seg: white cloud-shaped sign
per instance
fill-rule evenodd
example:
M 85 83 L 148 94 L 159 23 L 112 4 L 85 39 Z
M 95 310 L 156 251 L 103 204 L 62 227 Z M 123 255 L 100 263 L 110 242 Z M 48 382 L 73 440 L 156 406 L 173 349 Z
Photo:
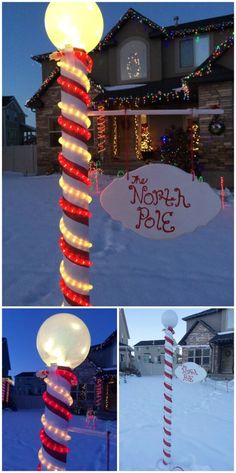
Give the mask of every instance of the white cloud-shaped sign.
M 206 377 L 207 373 L 204 368 L 203 368 L 197 364 L 192 362 L 187 362 L 177 367 L 175 371 L 175 375 L 183 382 L 191 384 L 201 381 Z
M 186 233 L 192 232 L 197 228 L 205 225 L 217 215 L 221 208 L 221 200 L 206 182 L 199 182 L 196 178 L 192 181 L 192 175 L 185 172 L 173 166 L 162 164 L 149 164 L 133 171 L 123 177 L 115 179 L 103 191 L 100 198 L 102 207 L 108 212 L 113 219 L 122 222 L 124 226 L 147 238 L 154 239 L 171 239 Z

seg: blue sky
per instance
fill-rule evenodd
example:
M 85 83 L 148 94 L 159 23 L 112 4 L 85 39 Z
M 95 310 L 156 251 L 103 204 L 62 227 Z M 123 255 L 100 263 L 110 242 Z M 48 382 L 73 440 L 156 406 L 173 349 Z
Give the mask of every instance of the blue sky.
M 133 346 L 137 343 L 142 340 L 164 339 L 163 324 L 162 326 L 161 317 L 163 312 L 168 309 L 152 308 L 138 308 L 132 309 L 126 308 L 125 311 L 126 319 L 130 335 L 129 345 Z M 183 309 L 174 308 L 170 307 L 178 314 L 178 325 L 174 328 L 175 332 L 174 336 L 177 344 L 186 332 L 186 322 L 182 320 L 182 318 L 209 309 L 209 307 L 203 307 Z
M 55 49 L 51 42 L 48 39 L 44 27 L 44 15 L 48 2 L 3 2 L 3 26 L 2 30 L 3 36 L 3 95 L 14 95 L 28 116 L 27 123 L 33 125 L 35 124 L 35 115 L 28 109 L 24 108 L 24 104 L 37 90 L 41 84 L 41 65 L 32 61 L 31 56 L 51 51 Z M 141 13 L 162 26 L 167 26 L 173 24 L 173 16 L 179 16 L 180 23 L 233 13 L 233 2 L 132 2 L 101 2 L 99 5 L 104 17 L 105 28 L 104 33 L 107 33 L 127 10 L 131 7 L 137 10 Z
M 39 308 L 41 309 L 30 308 L 25 309 L 3 309 L 3 324 L 2 335 L 7 338 L 12 371 L 9 373 L 14 376 L 22 371 L 36 371 L 44 368 L 44 364 L 37 352 L 36 345 L 36 339 L 38 331 L 43 322 L 49 317 L 60 312 L 67 312 L 76 315 L 85 322 L 88 328 L 90 333 L 92 345 L 103 342 L 117 327 L 116 314 L 116 309 L 93 309 L 77 308 L 79 309 L 65 308 L 60 309 L 56 308 L 50 309 Z

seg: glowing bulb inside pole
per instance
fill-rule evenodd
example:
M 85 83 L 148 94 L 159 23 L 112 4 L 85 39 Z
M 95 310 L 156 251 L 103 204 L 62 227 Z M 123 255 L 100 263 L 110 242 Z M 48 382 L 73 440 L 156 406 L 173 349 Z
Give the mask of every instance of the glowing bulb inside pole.
M 36 345 L 40 356 L 47 366 L 54 364 L 73 369 L 81 364 L 86 358 L 90 349 L 91 341 L 89 331 L 83 321 L 74 315 L 66 313 L 59 313 L 48 318 L 41 326 L 37 335 Z
M 84 2 L 51 2 L 48 6 L 45 15 L 45 29 L 50 40 L 59 50 L 69 46 L 76 48 L 82 49 L 88 52 L 95 48 L 102 36 L 104 27 L 103 18 L 100 10 L 96 3 L 91 1 Z

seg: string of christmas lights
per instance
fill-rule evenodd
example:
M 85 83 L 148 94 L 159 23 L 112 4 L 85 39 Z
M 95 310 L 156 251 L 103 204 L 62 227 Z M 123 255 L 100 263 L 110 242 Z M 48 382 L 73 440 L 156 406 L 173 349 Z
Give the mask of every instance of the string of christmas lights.
M 136 157 L 139 161 L 140 160 L 142 159 L 141 148 L 140 130 L 140 119 L 139 117 L 135 115 L 134 118 L 134 122 L 135 140 L 135 151 Z
M 184 93 L 184 97 L 188 99 L 189 99 L 190 91 L 188 82 L 192 79 L 199 77 L 200 77 L 211 74 L 212 70 L 212 66 L 215 61 L 228 49 L 232 47 L 234 43 L 234 35 L 230 35 L 230 36 L 226 38 L 223 42 L 216 46 L 213 52 L 207 60 L 198 68 L 194 71 L 189 74 L 182 79 L 182 88 Z
M 118 132 L 117 117 L 115 116 L 111 117 L 113 118 L 113 158 L 116 159 L 118 158 Z
M 72 404 L 73 400 L 70 394 L 70 389 L 72 385 L 77 384 L 77 380 L 75 376 L 69 368 L 52 368 L 47 370 L 47 372 L 43 371 L 41 377 L 44 377 L 44 381 L 47 386 L 47 390 L 43 394 L 43 398 L 45 405 L 45 413 L 42 415 L 41 420 L 43 426 L 40 431 L 40 438 L 42 445 L 39 451 L 38 456 L 40 464 L 38 465 L 37 470 L 39 471 L 43 469 L 61 471 L 65 470 L 66 459 L 69 449 L 66 444 L 71 438 L 68 434 L 68 423 L 72 416 L 69 408 Z
M 97 148 L 99 159 L 103 159 L 103 154 L 105 151 L 105 145 L 106 133 L 105 135 L 106 130 L 106 126 L 105 117 L 102 115 L 97 117 Z M 99 106 L 98 104 L 98 111 L 104 111 L 105 108 L 104 105 L 100 104 Z
M 87 130 L 91 123 L 87 116 L 87 108 L 92 103 L 88 94 L 90 86 L 86 73 L 91 72 L 92 66 L 92 60 L 85 51 L 77 49 L 65 49 L 63 57 L 59 57 L 58 65 L 62 71 L 57 81 L 61 88 L 61 100 L 58 105 L 61 111 L 58 122 L 62 130 L 62 137 L 58 140 L 62 146 L 62 152 L 57 156 L 63 172 L 59 182 L 64 195 L 59 199 L 59 204 L 63 211 L 63 216 L 60 222 L 60 228 L 62 235 L 60 239 L 60 247 L 63 254 L 63 260 L 60 266 L 60 287 L 66 303 L 73 306 L 90 306 L 89 293 L 93 287 L 89 284 L 88 271 L 91 264 L 88 251 L 92 246 L 87 237 L 89 220 L 91 213 L 87 210 L 92 199 L 86 190 L 92 184 L 88 176 L 88 166 L 91 156 L 87 149 L 87 142 L 92 134 Z
M 103 383 L 101 378 L 97 378 L 96 381 L 96 406 L 99 407 L 101 406 L 102 402 Z

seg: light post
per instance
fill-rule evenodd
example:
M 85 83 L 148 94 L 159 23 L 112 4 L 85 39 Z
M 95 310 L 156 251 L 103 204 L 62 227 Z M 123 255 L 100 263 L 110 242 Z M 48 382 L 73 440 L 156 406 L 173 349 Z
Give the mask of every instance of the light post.
M 88 252 L 92 245 L 88 237 L 88 228 L 90 216 L 89 205 L 92 199 L 88 192 L 88 187 L 92 184 L 88 176 L 90 156 L 87 144 L 91 136 L 89 129 L 90 123 L 87 110 L 91 103 L 88 93 L 90 88 L 90 82 L 87 75 L 92 69 L 92 60 L 88 54 L 99 42 L 103 33 L 103 18 L 100 10 L 95 2 L 88 1 L 86 2 L 52 2 L 48 5 L 45 15 L 45 26 L 49 39 L 59 51 L 51 55 L 51 59 L 56 60 L 61 72 L 57 81 L 61 88 L 61 100 L 58 104 L 61 111 L 58 121 L 62 131 L 62 137 L 58 140 L 62 146 L 62 150 L 59 154 L 58 160 L 62 169 L 62 176 L 59 183 L 62 189 L 63 195 L 58 203 L 63 211 L 63 216 L 60 221 L 60 230 L 62 235 L 60 239 L 60 247 L 63 254 L 63 260 L 60 266 L 60 287 L 64 297 L 64 305 L 81 306 L 90 306 L 89 294 L 92 288 L 89 279 L 89 269 L 92 263 Z
M 162 323 L 165 328 L 165 342 L 164 349 L 165 353 L 164 360 L 164 402 L 163 425 L 163 458 L 159 465 L 160 469 L 164 469 L 168 470 L 171 463 L 171 444 L 172 422 L 172 382 L 173 374 L 174 336 L 174 328 L 178 322 L 178 318 L 177 313 L 172 310 L 168 310 L 162 313 Z
M 70 396 L 71 386 L 77 385 L 77 379 L 72 370 L 83 362 L 87 357 L 91 343 L 89 331 L 83 321 L 74 315 L 66 313 L 59 313 L 50 317 L 43 323 L 38 331 L 36 345 L 40 356 L 47 366 L 38 376 L 43 377 L 48 389 L 44 392 L 43 397 L 45 405 L 45 411 L 41 418 L 43 427 L 40 431 L 40 439 L 42 444 L 38 456 L 40 463 L 37 470 L 57 470 L 62 471 L 66 469 L 67 454 L 69 450 L 67 443 L 70 439 L 68 432 L 68 422 L 72 416 L 70 409 L 74 399 Z

